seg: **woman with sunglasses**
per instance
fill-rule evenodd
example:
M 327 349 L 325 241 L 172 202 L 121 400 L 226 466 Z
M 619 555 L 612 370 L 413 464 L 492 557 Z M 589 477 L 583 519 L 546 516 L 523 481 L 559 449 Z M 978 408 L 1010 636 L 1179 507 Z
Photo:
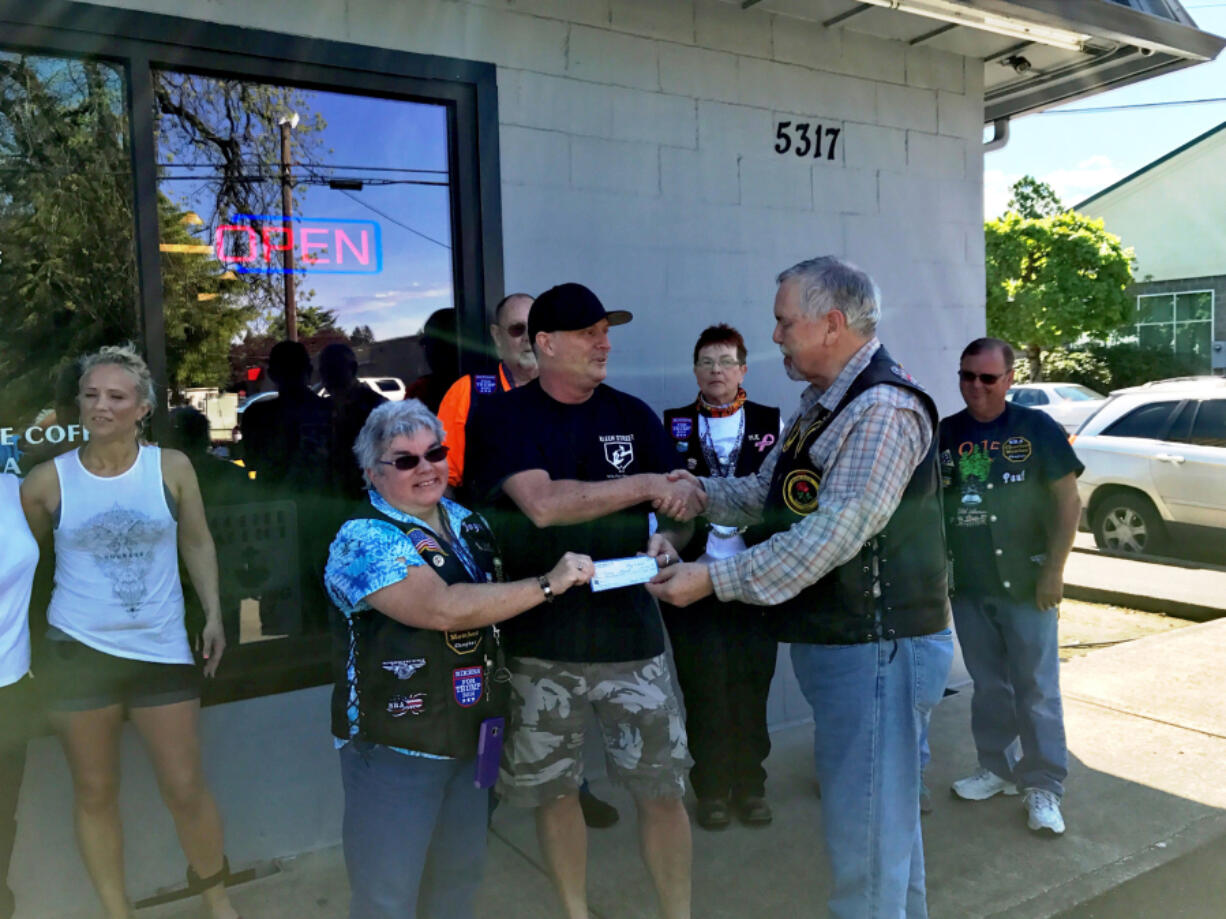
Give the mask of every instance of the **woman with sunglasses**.
M 488 526 L 478 515 L 443 497 L 449 473 L 441 423 L 420 401 L 381 404 L 369 416 L 353 448 L 368 483 L 369 501 L 344 523 L 332 544 L 324 581 L 339 614 L 334 617 L 334 689 L 331 712 L 345 795 L 343 844 L 351 891 L 350 919 L 404 919 L 420 915 L 438 919 L 473 919 L 473 903 L 484 861 L 489 786 L 497 768 L 507 684 L 495 624 L 550 600 L 592 577 L 592 559 L 567 552 L 547 574 L 501 584 L 501 564 Z
M 213 676 L 226 648 L 219 603 L 217 561 L 195 473 L 185 454 L 143 443 L 141 430 L 155 403 L 155 387 L 146 363 L 131 347 L 106 347 L 82 359 L 78 401 L 87 443 L 33 469 L 22 485 L 21 499 L 31 530 L 41 543 L 53 539 L 56 557 L 54 587 L 48 611 L 47 663 L 39 672 L 53 724 L 60 736 L 72 776 L 76 833 L 82 856 L 108 919 L 129 919 L 134 915 L 126 894 L 118 793 L 120 736 L 126 713 L 144 742 L 188 862 L 188 887 L 202 895 L 209 919 L 237 919 L 228 897 L 221 819 L 203 775 L 198 728 L 201 671 L 194 658 L 184 620 L 184 599 L 179 570 L 180 554 L 207 616 L 201 639 L 204 675 Z

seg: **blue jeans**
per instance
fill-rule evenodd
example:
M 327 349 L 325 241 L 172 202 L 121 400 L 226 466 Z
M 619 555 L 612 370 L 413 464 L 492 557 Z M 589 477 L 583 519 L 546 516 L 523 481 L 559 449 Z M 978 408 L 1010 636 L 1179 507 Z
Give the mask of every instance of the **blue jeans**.
M 950 630 L 927 636 L 849 645 L 792 644 L 791 655 L 798 682 L 815 715 L 815 767 L 822 790 L 823 835 L 834 883 L 828 904 L 829 916 L 842 919 L 927 919 L 919 804 L 921 761 L 920 745 L 924 722 L 942 696 L 954 653 Z
M 404 755 L 380 746 L 351 741 L 339 751 L 345 798 L 342 838 L 351 891 L 349 919 L 474 919 L 474 897 L 480 882 L 486 853 L 488 790 L 474 787 L 474 760 L 437 760 Z
M 1040 611 L 1032 604 L 999 597 L 958 597 L 953 600 L 954 617 L 967 668 L 973 680 L 972 732 L 981 766 L 1025 788 L 1041 788 L 1062 797 L 1068 769 L 1068 758 L 1059 685 L 1058 616 L 1056 608 Z

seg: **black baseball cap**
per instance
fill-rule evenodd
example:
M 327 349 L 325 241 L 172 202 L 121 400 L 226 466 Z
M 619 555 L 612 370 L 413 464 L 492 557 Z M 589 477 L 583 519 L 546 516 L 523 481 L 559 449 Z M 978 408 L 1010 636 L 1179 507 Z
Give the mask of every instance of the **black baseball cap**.
M 595 293 L 583 285 L 571 282 L 555 286 L 537 297 L 530 310 L 528 321 L 529 339 L 534 341 L 538 332 L 573 331 L 587 328 L 606 318 L 610 326 L 626 324 L 633 318 L 629 311 L 621 310 L 607 311 Z

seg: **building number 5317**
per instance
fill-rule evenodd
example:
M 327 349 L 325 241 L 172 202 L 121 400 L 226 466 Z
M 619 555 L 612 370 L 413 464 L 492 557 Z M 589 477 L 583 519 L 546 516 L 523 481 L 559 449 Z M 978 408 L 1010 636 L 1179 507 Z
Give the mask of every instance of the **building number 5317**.
M 807 122 L 798 122 L 782 121 L 777 123 L 776 132 L 775 152 L 782 155 L 792 152 L 799 158 L 808 158 L 821 159 L 824 151 L 826 160 L 833 161 L 836 157 L 836 145 L 842 129 L 834 127 L 824 127 L 820 124 L 811 124 Z M 826 146 L 823 152 L 823 140 Z

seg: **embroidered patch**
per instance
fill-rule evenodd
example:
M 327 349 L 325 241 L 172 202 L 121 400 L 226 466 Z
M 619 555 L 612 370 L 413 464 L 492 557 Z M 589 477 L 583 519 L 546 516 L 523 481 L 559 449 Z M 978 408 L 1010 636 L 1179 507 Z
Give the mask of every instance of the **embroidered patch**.
M 427 665 L 426 659 L 425 658 L 382 661 L 382 669 L 391 673 L 399 680 L 407 680 Z
M 693 431 L 693 420 L 687 417 L 674 418 L 671 422 L 671 433 L 674 439 L 683 440 L 689 439 Z
M 475 391 L 481 395 L 489 395 L 494 393 L 497 389 L 498 382 L 496 375 L 476 374 L 473 379 Z
M 419 552 L 426 551 L 440 553 L 446 556 L 446 552 L 438 541 L 434 536 L 419 528 L 415 528 L 407 532 L 407 535 L 413 545 Z
M 483 668 L 479 666 L 457 668 L 453 672 L 453 687 L 455 700 L 460 707 L 471 707 L 477 704 L 482 697 L 484 683 Z
M 1032 454 L 1032 443 L 1027 439 L 1019 435 L 1011 435 L 1002 442 L 1001 452 L 1005 459 L 1013 463 L 1025 462 Z
M 784 479 L 782 493 L 785 504 L 792 512 L 802 516 L 808 515 L 817 509 L 820 486 L 820 476 L 812 470 L 804 469 L 797 469 L 788 474 Z
M 892 364 L 890 367 L 890 372 L 899 378 L 913 384 L 918 385 L 916 380 L 900 365 L 896 364 Z
M 495 552 L 491 534 L 488 529 L 481 523 L 480 519 L 473 515 L 466 519 L 461 526 L 461 534 L 464 540 L 477 550 L 481 552 L 491 553 Z
M 425 695 L 424 691 L 407 695 L 390 697 L 387 706 L 387 711 L 393 718 L 401 718 L 407 714 L 418 715 L 424 712 Z
M 480 646 L 483 639 L 483 633 L 479 630 L 469 630 L 449 632 L 445 633 L 445 643 L 454 653 L 463 655 L 475 652 Z

